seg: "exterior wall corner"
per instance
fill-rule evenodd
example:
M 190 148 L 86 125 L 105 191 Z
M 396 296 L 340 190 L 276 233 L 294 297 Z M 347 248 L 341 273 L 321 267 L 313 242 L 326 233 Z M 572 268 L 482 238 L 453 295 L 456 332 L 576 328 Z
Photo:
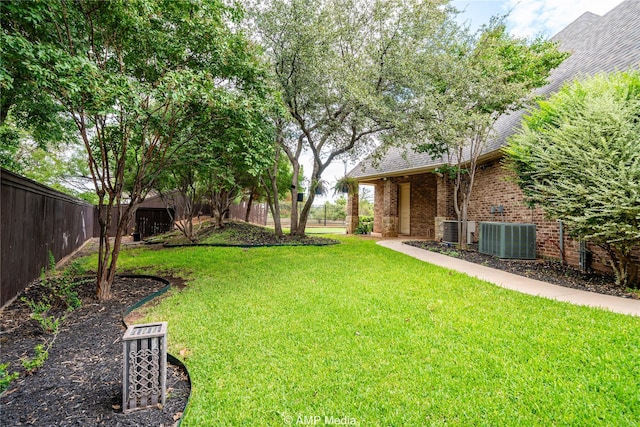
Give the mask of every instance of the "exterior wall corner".
M 358 226 L 359 222 L 359 193 L 351 194 L 351 192 L 348 196 L 347 204 L 346 227 L 346 234 L 354 234 Z

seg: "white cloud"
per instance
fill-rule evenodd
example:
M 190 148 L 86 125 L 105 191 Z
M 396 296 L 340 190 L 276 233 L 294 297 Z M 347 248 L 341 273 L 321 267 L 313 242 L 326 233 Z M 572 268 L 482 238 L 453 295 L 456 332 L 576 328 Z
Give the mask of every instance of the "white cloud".
M 506 5 L 511 11 L 508 21 L 511 34 L 520 37 L 531 37 L 541 34 L 550 37 L 554 35 L 587 11 L 600 15 L 605 14 L 624 0 L 506 0 Z

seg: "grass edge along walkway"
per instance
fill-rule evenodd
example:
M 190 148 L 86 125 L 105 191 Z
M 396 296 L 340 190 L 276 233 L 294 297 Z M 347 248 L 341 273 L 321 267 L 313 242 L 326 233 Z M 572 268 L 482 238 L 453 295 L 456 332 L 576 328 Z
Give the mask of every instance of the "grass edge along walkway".
M 316 248 L 296 247 L 247 249 L 227 248 L 188 248 L 154 251 L 133 249 L 122 254 L 121 267 L 132 269 L 163 269 L 184 274 L 190 282 L 186 289 L 174 292 L 149 311 L 147 320 L 168 320 L 171 352 L 182 355 L 192 376 L 193 392 L 183 426 L 230 425 L 296 425 L 312 419 L 353 421 L 361 426 L 476 425 L 632 425 L 640 419 L 640 319 L 520 294 L 461 274 L 419 261 L 367 241 L 341 236 L 342 245 Z
M 640 316 L 640 300 L 600 294 L 556 285 L 499 270 L 404 244 L 399 240 L 384 240 L 376 242 L 379 245 L 429 263 L 460 272 L 511 290 L 573 304 L 605 309 L 616 313 L 629 315 Z

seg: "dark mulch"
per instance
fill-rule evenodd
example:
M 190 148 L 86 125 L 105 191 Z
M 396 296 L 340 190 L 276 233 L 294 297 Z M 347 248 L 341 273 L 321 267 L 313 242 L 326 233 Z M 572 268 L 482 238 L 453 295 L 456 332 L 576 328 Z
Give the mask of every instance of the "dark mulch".
M 471 262 L 506 271 L 523 276 L 550 283 L 571 288 L 620 297 L 636 299 L 640 299 L 640 294 L 628 291 L 616 285 L 612 276 L 592 273 L 584 273 L 569 266 L 564 266 L 559 262 L 548 260 L 520 260 L 502 259 L 481 253 L 473 246 L 467 251 L 459 250 L 454 245 L 430 241 L 406 241 L 402 243 L 456 257 Z
M 197 234 L 198 241 L 197 244 L 221 246 L 241 246 L 245 247 L 258 246 L 293 246 L 316 245 L 330 245 L 340 243 L 336 240 L 327 238 L 310 236 L 294 236 L 287 234 L 280 236 L 276 236 L 274 230 L 248 223 L 242 222 L 230 221 L 224 223 L 222 227 L 217 228 L 210 223 L 205 223 L 199 230 Z M 162 243 L 167 246 L 184 245 L 191 245 L 190 241 L 177 231 L 163 235 L 155 236 L 147 240 L 147 243 Z M 219 239 L 220 243 L 208 243 Z
M 10 426 L 32 425 L 37 426 L 172 426 L 185 409 L 190 389 L 186 373 L 178 366 L 168 365 L 167 374 L 168 399 L 162 409 L 155 408 L 142 410 L 125 415 L 120 408 L 122 401 L 122 339 L 125 329 L 122 322 L 123 313 L 128 307 L 165 286 L 161 281 L 144 278 L 117 278 L 113 285 L 113 298 L 106 302 L 98 302 L 94 297 L 95 282 L 87 279 L 75 289 L 83 305 L 67 315 L 49 352 L 49 358 L 41 368 L 30 374 L 23 369 L 20 359 L 34 356 L 34 347 L 52 340 L 52 335 L 44 332 L 38 323 L 30 318 L 31 310 L 19 298 L 2 311 L 0 321 L 1 332 L 0 339 L 1 348 L 0 363 L 9 363 L 9 372 L 17 371 L 21 374 L 0 397 L 0 424 Z M 35 300 L 41 299 L 47 289 L 35 282 L 20 295 Z

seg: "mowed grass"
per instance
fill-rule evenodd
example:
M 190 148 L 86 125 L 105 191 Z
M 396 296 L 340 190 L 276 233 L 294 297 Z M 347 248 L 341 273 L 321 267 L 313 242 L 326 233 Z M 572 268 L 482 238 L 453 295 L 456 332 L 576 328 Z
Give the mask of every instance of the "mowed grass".
M 308 227 L 304 230 L 306 234 L 345 234 L 346 227 Z
M 182 354 L 194 383 L 183 426 L 250 426 L 323 425 L 350 422 L 362 426 L 585 426 L 589 425 L 630 426 L 640 423 L 640 319 L 520 294 L 425 263 L 359 239 L 344 236 L 340 245 L 320 247 L 216 248 L 132 249 L 121 254 L 120 268 L 148 272 L 172 271 L 188 277 L 188 287 L 172 293 L 148 312 L 147 321 L 169 321 L 169 349 L 174 355 Z

